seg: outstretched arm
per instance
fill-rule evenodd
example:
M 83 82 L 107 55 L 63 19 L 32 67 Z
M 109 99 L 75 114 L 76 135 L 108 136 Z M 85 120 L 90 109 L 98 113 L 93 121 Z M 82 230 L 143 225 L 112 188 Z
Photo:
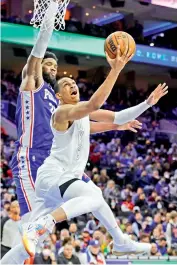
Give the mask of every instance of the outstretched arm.
M 128 108 L 119 112 L 115 112 L 106 110 L 102 110 L 102 109 L 95 111 L 90 114 L 90 119 L 96 121 L 108 122 L 111 123 L 118 124 L 120 125 L 135 119 L 137 118 L 145 111 L 150 107 L 153 105 L 155 105 L 159 100 L 159 99 L 168 93 L 168 85 L 167 87 L 165 83 L 163 85 L 159 84 L 157 88 L 151 93 L 147 100 L 133 107 Z
M 115 130 L 121 130 L 119 131 L 125 130 L 129 130 L 136 133 L 137 131 L 137 129 L 141 129 L 143 124 L 136 120 L 133 121 L 129 122 L 122 125 L 110 124 L 112 123 L 95 122 L 91 121 L 90 124 L 90 133 L 92 134 L 104 132 Z
M 25 66 L 22 72 L 22 81 L 21 88 L 20 86 L 21 91 L 29 91 L 34 90 L 38 87 L 40 86 L 43 81 L 42 72 L 42 67 L 41 63 L 44 56 L 53 31 L 55 18 L 58 8 L 58 4 L 61 0 L 51 0 L 51 1 L 44 17 L 38 37 Z

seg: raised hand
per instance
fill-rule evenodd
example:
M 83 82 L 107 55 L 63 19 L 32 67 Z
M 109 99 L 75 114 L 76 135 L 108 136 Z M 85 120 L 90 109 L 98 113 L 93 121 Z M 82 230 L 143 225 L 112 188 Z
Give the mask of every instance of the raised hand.
M 161 84 L 158 85 L 156 89 L 152 92 L 146 101 L 147 103 L 148 104 L 152 106 L 156 104 L 159 100 L 162 97 L 168 93 L 168 85 L 167 87 L 165 82 L 164 84 L 161 85 Z
M 137 129 L 141 129 L 142 127 L 142 122 L 141 124 L 138 120 L 135 120 L 128 122 L 122 125 L 118 125 L 118 130 L 129 130 L 133 132 L 137 133 Z
M 115 59 L 111 59 L 106 52 L 105 52 L 107 60 L 111 67 L 113 69 L 117 71 L 121 71 L 129 60 L 131 60 L 131 59 L 134 55 L 135 54 L 131 54 L 131 50 L 130 48 L 128 52 L 128 45 L 127 45 L 123 54 L 121 56 L 120 49 L 120 45 L 118 45 L 117 50 L 116 58 Z

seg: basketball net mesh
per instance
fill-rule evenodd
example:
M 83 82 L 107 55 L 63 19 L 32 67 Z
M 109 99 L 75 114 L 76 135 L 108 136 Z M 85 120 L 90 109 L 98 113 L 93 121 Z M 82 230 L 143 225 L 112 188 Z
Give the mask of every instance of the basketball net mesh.
M 43 19 L 51 1 L 52 0 L 34 0 L 34 9 L 33 16 L 30 22 L 33 26 L 37 28 L 40 27 L 43 21 Z M 64 30 L 65 28 L 65 21 L 64 21 L 67 5 L 69 4 L 70 0 L 61 0 L 58 5 L 58 9 L 57 13 L 55 17 L 55 21 L 54 28 L 56 30 Z M 45 30 L 47 30 L 47 26 L 43 25 L 42 29 Z M 47 18 L 50 19 L 51 19 L 51 17 Z

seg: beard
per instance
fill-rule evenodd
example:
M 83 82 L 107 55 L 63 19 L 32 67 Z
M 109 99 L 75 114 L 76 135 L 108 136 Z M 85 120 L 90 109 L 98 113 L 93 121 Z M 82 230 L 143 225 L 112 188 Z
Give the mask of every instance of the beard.
M 43 78 L 46 83 L 50 84 L 52 88 L 53 88 L 56 82 L 56 77 L 53 77 L 48 73 L 43 72 Z

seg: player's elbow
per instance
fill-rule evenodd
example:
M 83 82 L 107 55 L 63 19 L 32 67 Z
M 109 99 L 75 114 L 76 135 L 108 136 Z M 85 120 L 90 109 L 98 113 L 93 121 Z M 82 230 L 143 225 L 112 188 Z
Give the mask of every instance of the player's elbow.
M 101 108 L 101 104 L 100 106 L 99 102 L 96 101 L 91 99 L 89 102 L 89 106 L 90 112 L 96 111 L 100 109 Z

